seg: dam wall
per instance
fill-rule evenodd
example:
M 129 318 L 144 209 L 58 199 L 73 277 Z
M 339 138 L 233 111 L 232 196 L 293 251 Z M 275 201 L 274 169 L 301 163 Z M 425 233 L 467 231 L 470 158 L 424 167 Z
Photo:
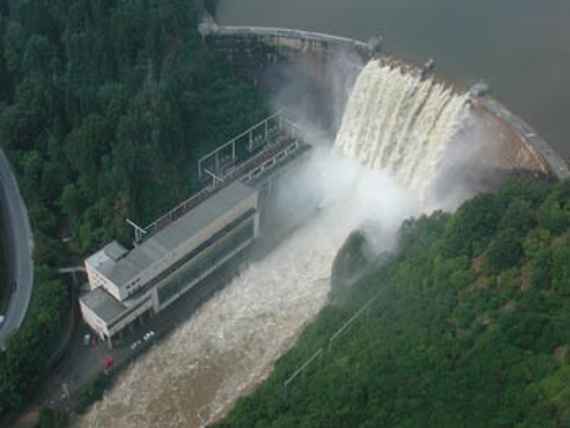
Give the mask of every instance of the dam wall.
M 310 98 L 312 93 L 315 109 L 325 110 L 329 127 L 334 132 L 338 131 L 339 117 L 333 117 L 336 112 L 326 111 L 331 105 L 335 105 L 337 110 L 345 105 L 348 95 L 346 88 L 350 88 L 365 63 L 381 53 L 381 39 L 372 40 L 368 43 L 344 37 L 292 29 L 262 27 L 219 26 L 209 14 L 205 13 L 199 29 L 204 41 L 210 49 L 224 56 L 238 75 L 251 80 L 269 90 L 285 86 L 285 79 L 308 78 L 310 89 L 303 93 L 303 97 Z M 492 143 L 498 145 L 492 151 L 497 167 L 507 169 L 521 169 L 556 177 L 561 180 L 570 177 L 570 171 L 566 162 L 524 120 L 514 114 L 491 96 L 471 96 L 473 111 L 490 126 L 494 127 L 497 137 Z M 411 72 L 426 73 L 426 68 L 405 63 L 394 57 L 382 55 L 382 60 Z M 306 75 L 292 74 L 278 77 L 282 66 L 298 66 Z M 333 79 L 331 69 L 341 67 L 342 73 L 336 73 Z M 339 81 L 338 74 L 344 74 L 344 80 Z
M 295 120 L 309 122 L 334 135 L 340 124 L 341 116 L 351 88 L 363 65 L 369 61 L 375 49 L 367 43 L 348 38 L 313 32 L 285 28 L 222 26 L 218 25 L 206 12 L 199 28 L 203 41 L 211 51 L 223 57 L 230 65 L 237 76 L 249 80 L 266 92 L 279 107 L 296 107 L 302 103 L 302 108 Z
M 372 52 L 370 45 L 366 43 L 352 39 L 325 34 L 292 29 L 263 27 L 218 26 L 211 17 L 207 16 L 200 26 L 200 32 L 205 42 L 212 50 L 221 54 L 226 58 L 238 74 L 257 79 L 261 77 L 265 70 L 273 65 L 297 63 L 305 65 L 306 70 L 315 77 L 323 76 L 326 72 L 327 65 L 341 56 L 353 61 L 355 69 L 359 68 L 370 59 Z
M 522 169 L 528 169 L 554 176 L 561 181 L 570 177 L 570 170 L 565 160 L 559 155 L 554 150 L 532 127 L 521 118 L 517 116 L 501 103 L 492 97 L 486 96 L 477 100 L 476 104 L 482 113 L 491 117 L 495 120 L 499 127 L 503 128 L 503 134 L 508 136 L 503 152 L 505 155 L 502 160 L 507 167 Z

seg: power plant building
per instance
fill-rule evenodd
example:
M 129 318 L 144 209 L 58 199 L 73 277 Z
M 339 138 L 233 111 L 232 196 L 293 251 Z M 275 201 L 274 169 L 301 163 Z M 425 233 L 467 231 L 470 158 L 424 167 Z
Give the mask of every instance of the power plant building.
M 252 243 L 259 233 L 258 190 L 236 180 L 220 190 L 179 218 L 156 232 L 129 251 L 116 242 L 112 242 L 85 260 L 85 266 L 91 290 L 80 298 L 80 306 L 84 319 L 100 338 L 111 342 L 112 338 L 143 315 L 162 311 L 203 279 Z

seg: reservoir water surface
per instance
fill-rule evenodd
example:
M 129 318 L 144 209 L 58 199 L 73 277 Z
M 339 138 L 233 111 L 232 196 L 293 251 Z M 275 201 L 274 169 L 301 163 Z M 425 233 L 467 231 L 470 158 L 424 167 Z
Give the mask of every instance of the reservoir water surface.
M 287 0 L 220 0 L 217 17 L 220 24 L 238 25 L 281 26 L 330 33 L 365 40 L 380 32 L 384 37 L 386 49 L 398 56 L 422 63 L 432 57 L 436 59 L 440 73 L 450 79 L 467 85 L 483 79 L 490 85 L 494 95 L 527 121 L 565 158 L 570 158 L 570 144 L 567 140 L 569 129 L 567 115 L 570 110 L 570 2 L 566 0 L 501 0 L 459 1 L 453 0 Z

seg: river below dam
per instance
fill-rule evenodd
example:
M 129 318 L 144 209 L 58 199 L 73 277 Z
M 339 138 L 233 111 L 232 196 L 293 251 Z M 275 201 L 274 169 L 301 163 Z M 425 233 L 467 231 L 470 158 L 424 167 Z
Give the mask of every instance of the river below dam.
M 379 204 L 394 203 L 374 217 L 382 220 L 383 226 L 395 231 L 402 218 L 415 214 L 414 203 L 387 177 L 371 173 L 375 184 L 384 188 L 383 195 L 371 197 L 370 177 L 356 177 L 355 173 L 359 167 L 346 167 L 347 160 L 334 166 L 335 177 L 323 177 L 327 182 L 336 181 L 331 196 L 340 188 L 355 189 L 351 184 L 357 178 L 362 183 L 348 198 L 321 208 L 320 214 L 298 229 L 268 255 L 245 266 L 233 280 L 201 306 L 194 314 L 163 341 L 149 350 L 119 375 L 114 387 L 84 415 L 73 422 L 74 427 L 167 428 L 171 427 L 188 428 L 204 426 L 205 422 L 224 414 L 238 397 L 262 381 L 270 372 L 274 362 L 290 347 L 303 328 L 321 309 L 327 298 L 332 263 L 336 253 L 350 232 L 361 223 L 365 212 L 377 211 Z M 327 159 L 320 159 L 321 165 L 331 165 Z
M 219 0 L 217 19 L 222 24 L 235 25 L 277 26 L 317 31 L 366 40 L 378 33 L 384 34 L 386 50 L 397 56 L 423 63 L 431 56 L 437 60 L 438 72 L 450 79 L 469 85 L 482 78 L 489 83 L 494 95 L 527 121 L 564 157 L 570 157 L 570 148 L 566 115 L 570 108 L 570 24 L 570 2 L 566 0 L 537 1 L 533 0 L 491 0 L 473 1 L 437 0 L 428 2 L 422 0 L 301 0 Z

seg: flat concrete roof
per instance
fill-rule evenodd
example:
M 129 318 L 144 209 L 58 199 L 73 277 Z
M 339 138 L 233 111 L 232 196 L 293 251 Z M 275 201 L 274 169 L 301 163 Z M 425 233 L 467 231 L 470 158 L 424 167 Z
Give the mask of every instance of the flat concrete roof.
M 236 181 L 220 190 L 202 203 L 136 247 L 114 265 L 106 274 L 111 281 L 119 286 L 128 282 L 152 263 L 162 258 L 185 242 L 191 239 L 208 225 L 247 198 L 257 193 L 257 190 L 238 181 Z
M 113 241 L 102 249 L 86 259 L 86 263 L 104 275 L 108 275 L 112 270 L 117 261 L 125 255 L 128 254 L 128 250 L 121 246 L 117 241 Z
M 94 289 L 80 297 L 80 300 L 96 314 L 100 318 L 106 323 L 108 324 L 128 309 L 118 301 L 102 287 L 99 287 Z
M 128 250 L 126 249 L 120 244 L 116 241 L 111 242 L 111 243 L 104 247 L 103 251 L 109 258 L 116 262 L 117 261 L 126 254 L 128 253 Z

